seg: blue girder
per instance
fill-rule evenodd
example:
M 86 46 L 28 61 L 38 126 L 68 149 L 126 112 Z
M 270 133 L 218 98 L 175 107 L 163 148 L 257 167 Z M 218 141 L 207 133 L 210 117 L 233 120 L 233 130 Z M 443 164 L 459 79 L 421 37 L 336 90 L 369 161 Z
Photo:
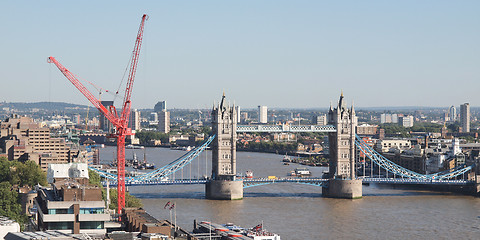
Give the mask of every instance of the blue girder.
M 410 170 L 396 164 L 382 155 L 377 152 L 368 145 L 357 135 L 355 141 L 356 145 L 367 157 L 378 165 L 382 168 L 396 175 L 408 178 L 417 179 L 440 180 L 450 179 L 458 176 L 471 170 L 473 166 L 468 166 L 462 165 L 450 170 L 445 171 L 432 174 L 421 174 Z

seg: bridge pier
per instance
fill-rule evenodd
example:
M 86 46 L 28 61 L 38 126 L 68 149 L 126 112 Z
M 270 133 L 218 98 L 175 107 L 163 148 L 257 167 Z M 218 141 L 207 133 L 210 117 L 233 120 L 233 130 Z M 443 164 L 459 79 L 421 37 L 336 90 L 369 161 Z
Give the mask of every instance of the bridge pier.
M 243 180 L 236 180 L 234 181 L 230 180 L 212 180 L 207 182 L 205 186 L 206 196 L 207 199 L 218 200 L 238 200 L 243 199 Z
M 327 187 L 322 187 L 322 196 L 327 197 L 336 198 L 355 199 L 362 198 L 362 180 L 360 179 L 351 180 L 343 179 L 329 179 Z

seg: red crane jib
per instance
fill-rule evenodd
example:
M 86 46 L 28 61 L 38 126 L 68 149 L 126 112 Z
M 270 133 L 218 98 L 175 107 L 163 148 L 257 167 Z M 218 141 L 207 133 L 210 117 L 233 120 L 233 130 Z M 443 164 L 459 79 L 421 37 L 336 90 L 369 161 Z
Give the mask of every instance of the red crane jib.
M 143 38 L 144 23 L 148 19 L 148 15 L 144 14 L 141 21 L 136 40 L 132 57 L 123 104 L 122 112 L 120 116 L 114 114 L 109 110 L 92 94 L 88 90 L 69 70 L 62 65 L 53 57 L 48 58 L 48 63 L 54 63 L 58 68 L 73 85 L 116 127 L 116 131 L 112 136 L 116 138 L 117 142 L 117 172 L 118 212 L 120 215 L 125 205 L 125 136 L 132 135 L 131 129 L 128 126 L 131 107 L 131 95 L 141 46 Z

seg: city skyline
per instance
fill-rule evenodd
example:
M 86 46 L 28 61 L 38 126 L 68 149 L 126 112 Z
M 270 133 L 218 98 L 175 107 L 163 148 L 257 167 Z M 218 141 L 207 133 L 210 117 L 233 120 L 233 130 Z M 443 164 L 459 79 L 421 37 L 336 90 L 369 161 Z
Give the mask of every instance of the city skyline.
M 80 78 L 112 92 L 116 91 L 128 61 L 141 15 L 145 13 L 151 16 L 145 27 L 145 40 L 132 97 L 133 108 L 152 108 L 157 101 L 166 100 L 172 108 L 211 108 L 213 101 L 217 101 L 224 89 L 229 99 L 246 110 L 262 104 L 271 108 L 327 108 L 343 89 L 349 105 L 354 99 L 356 107 L 413 106 L 445 107 L 467 103 L 473 106 L 480 106 L 480 99 L 475 93 L 479 86 L 480 72 L 477 67 L 480 62 L 480 48 L 477 43 L 480 38 L 478 10 L 480 3 L 471 1 L 460 4 L 446 1 L 422 2 L 407 1 L 402 3 L 360 2 L 325 3 L 306 1 L 292 3 L 288 1 L 227 3 L 217 1 L 180 3 L 176 2 L 153 2 L 112 4 L 108 2 L 90 4 L 62 3 L 38 3 L 33 1 L 28 4 L 4 3 L 5 13 L 0 16 L 2 30 L 11 34 L 0 40 L 1 45 L 8 46 L 1 61 L 3 68 L 0 74 L 2 88 L 0 101 L 15 102 L 30 102 L 53 101 L 90 105 L 54 66 L 46 64 L 47 56 L 53 56 Z M 101 100 L 111 100 L 109 94 L 104 93 Z M 89 87 L 90 91 L 97 96 L 93 88 Z

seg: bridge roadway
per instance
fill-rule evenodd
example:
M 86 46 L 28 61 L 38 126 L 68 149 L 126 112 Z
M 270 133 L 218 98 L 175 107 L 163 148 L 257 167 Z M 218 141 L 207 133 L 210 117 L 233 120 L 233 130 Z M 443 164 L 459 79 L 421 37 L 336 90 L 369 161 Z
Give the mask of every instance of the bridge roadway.
M 389 184 L 434 185 L 467 185 L 473 182 L 472 181 L 460 180 L 440 180 L 424 179 L 392 178 L 361 178 L 363 183 Z M 317 186 L 327 186 L 328 179 L 316 178 L 301 178 L 288 177 L 284 178 L 249 178 L 243 179 L 244 187 L 245 188 L 275 183 L 296 183 Z M 182 185 L 205 184 L 209 181 L 206 179 L 178 179 L 176 180 L 141 181 L 136 181 L 126 182 L 126 186 L 140 186 L 163 185 Z M 116 186 L 116 182 L 110 182 L 109 186 Z M 107 182 L 102 182 L 105 187 Z

